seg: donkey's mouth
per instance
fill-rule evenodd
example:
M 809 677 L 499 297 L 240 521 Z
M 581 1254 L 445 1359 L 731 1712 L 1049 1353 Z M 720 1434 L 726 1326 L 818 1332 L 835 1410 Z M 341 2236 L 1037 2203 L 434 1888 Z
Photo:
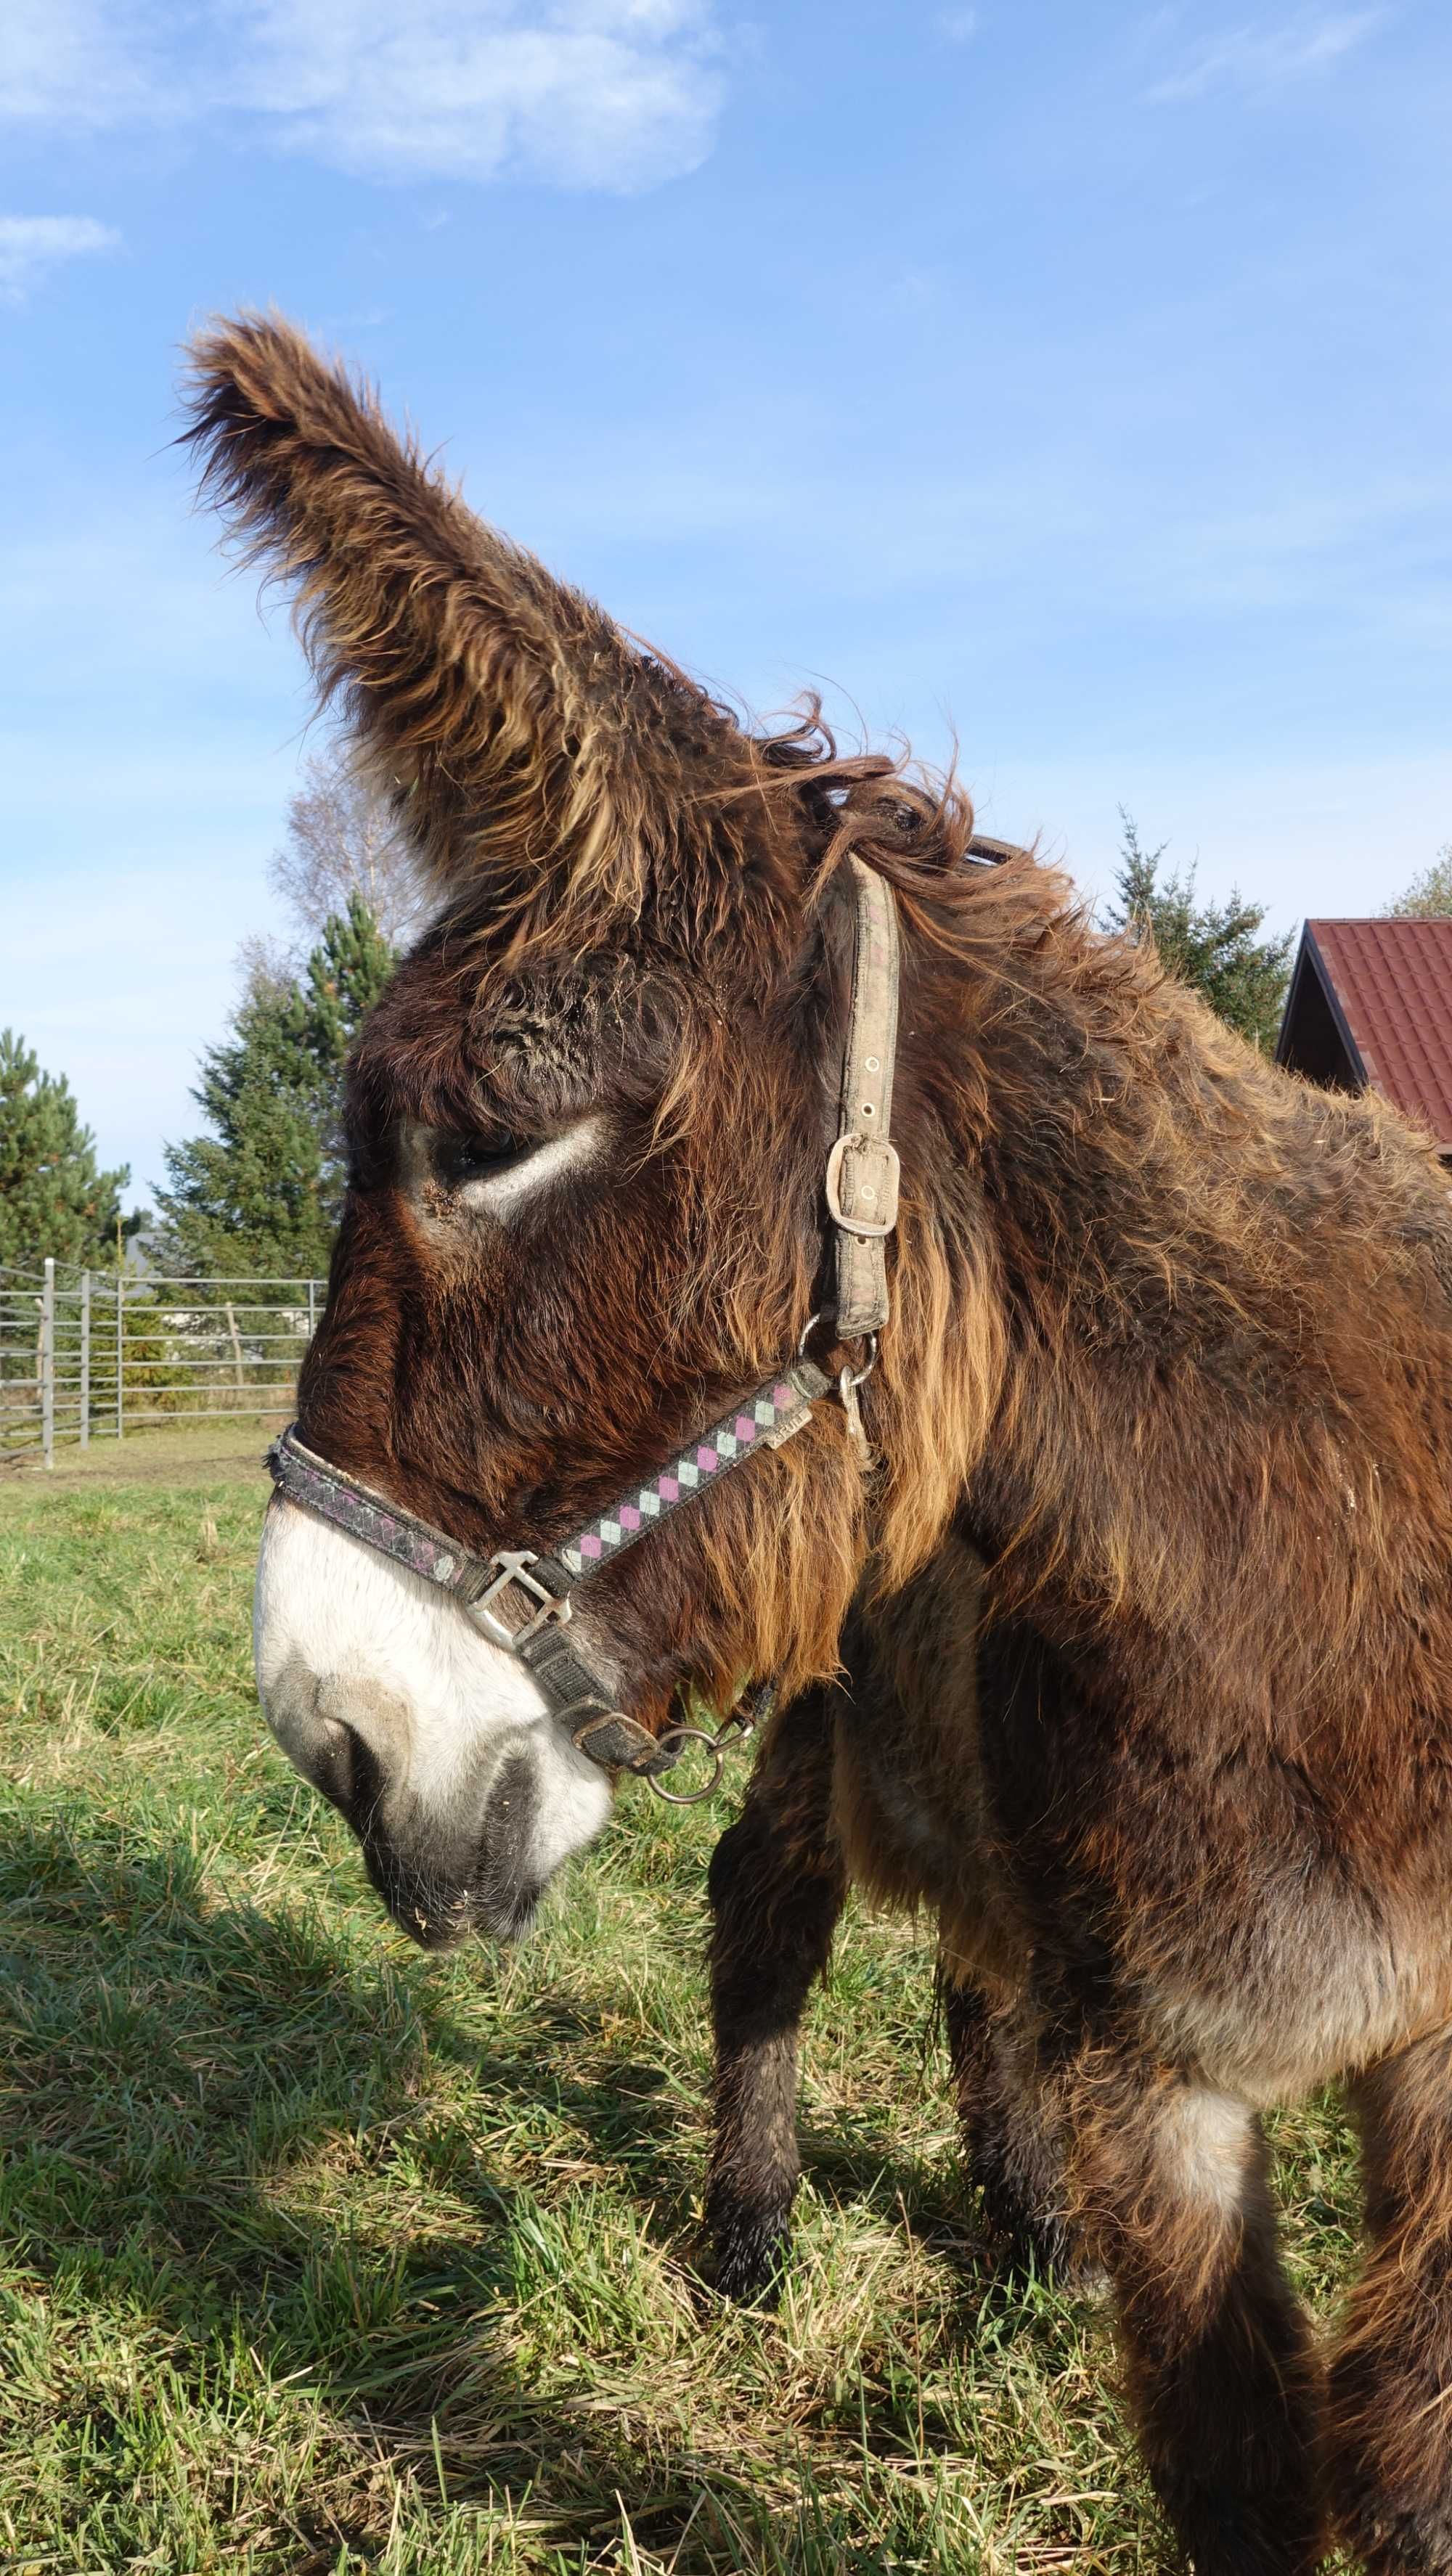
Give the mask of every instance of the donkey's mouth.
M 437 1955 L 457 1948 L 473 1934 L 509 1944 L 523 1939 L 533 1928 L 544 1889 L 540 1887 L 521 1891 L 505 1905 L 483 1902 L 472 1890 L 446 1901 L 437 1913 L 431 1915 L 417 1901 L 400 1904 L 385 1898 L 392 1919 L 422 1950 Z
M 457 1948 L 473 1934 L 511 1943 L 524 1937 L 532 1928 L 544 1890 L 542 1882 L 519 1883 L 507 1890 L 497 1885 L 482 1887 L 467 1879 L 450 1884 L 432 1870 L 412 1866 L 371 1837 L 363 1847 L 370 1878 L 393 1923 L 424 1951 L 437 1955 Z
M 531 1929 L 546 1883 L 532 1857 L 539 1798 L 534 1766 L 522 1755 L 513 1755 L 504 1765 L 491 1790 L 475 1845 L 439 1853 L 431 1837 L 399 1839 L 389 1832 L 377 1809 L 361 1837 L 369 1875 L 395 1924 L 427 1952 L 452 1949 L 473 1932 L 506 1941 L 518 1940 Z

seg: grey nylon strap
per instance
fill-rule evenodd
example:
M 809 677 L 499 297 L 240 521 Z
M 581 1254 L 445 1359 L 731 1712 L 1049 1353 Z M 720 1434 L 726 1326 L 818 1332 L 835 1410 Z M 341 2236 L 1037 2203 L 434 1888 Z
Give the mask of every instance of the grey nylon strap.
M 898 1020 L 899 938 L 895 896 L 882 878 L 853 853 L 848 860 L 854 883 L 854 945 L 851 1010 L 845 1051 L 839 1132 L 827 1165 L 826 1198 L 836 1232 L 836 1329 L 843 1341 L 880 1331 L 890 1316 L 884 1245 L 898 1218 L 899 1164 L 889 1135 Z

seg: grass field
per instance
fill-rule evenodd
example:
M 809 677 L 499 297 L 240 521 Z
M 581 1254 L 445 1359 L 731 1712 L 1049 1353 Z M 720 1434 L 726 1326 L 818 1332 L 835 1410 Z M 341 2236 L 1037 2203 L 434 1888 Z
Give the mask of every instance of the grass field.
M 704 1860 L 732 1802 L 679 1815 L 636 1791 L 521 1951 L 428 1963 L 387 1929 L 344 1829 L 290 1774 L 260 1727 L 248 1672 L 248 1583 L 264 1486 L 242 1466 L 204 1482 L 120 1481 L 109 1471 L 0 1487 L 0 1701 L 6 1712 L 0 1864 L 4 2163 L 0 2194 L 0 2570 L 255 2576 L 474 2576 L 474 2571 L 998 2571 L 1155 2569 L 1167 2563 L 1113 2392 L 1114 2360 L 1101 2311 L 995 2281 L 977 2245 L 930 2020 L 930 1943 L 921 1931 L 853 1913 L 810 2028 L 803 2110 L 808 2173 L 791 2287 L 775 2319 L 724 2310 L 696 2274 L 707 2057 L 702 1962 Z M 1280 2125 L 1282 2179 L 1296 2275 L 1324 2313 L 1350 2257 L 1349 2141 L 1333 2104 Z

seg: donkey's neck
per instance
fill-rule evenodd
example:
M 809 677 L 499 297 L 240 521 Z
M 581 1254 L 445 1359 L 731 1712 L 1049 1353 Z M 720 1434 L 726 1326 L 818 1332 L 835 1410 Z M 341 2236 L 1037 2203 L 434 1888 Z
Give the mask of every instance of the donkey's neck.
M 933 1201 L 931 1237 L 950 1248 L 954 1307 L 950 1336 L 978 1355 L 979 1436 L 963 1479 L 962 1524 L 987 1558 L 1000 1607 L 1027 1611 L 1063 1639 L 1096 1643 L 1126 1621 L 1171 1643 L 1219 1626 L 1250 1584 L 1270 1635 L 1290 1582 L 1353 1589 L 1351 1534 L 1365 1547 L 1379 1510 L 1376 1402 L 1367 1403 L 1366 1316 L 1393 1338 L 1407 1331 L 1408 1296 L 1423 1320 L 1448 1243 L 1445 1189 L 1427 1154 L 1374 1107 L 1315 1093 L 1277 1072 L 1135 948 L 1095 938 L 1070 916 L 1034 918 L 1025 906 L 952 973 L 930 965 L 906 1015 L 922 1193 Z M 924 1254 L 904 1236 L 904 1280 Z

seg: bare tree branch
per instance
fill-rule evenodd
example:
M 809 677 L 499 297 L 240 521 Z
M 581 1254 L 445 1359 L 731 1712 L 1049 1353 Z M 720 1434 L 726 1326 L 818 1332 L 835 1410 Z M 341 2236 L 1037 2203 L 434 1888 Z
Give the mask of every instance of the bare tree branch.
M 282 942 L 263 934 L 245 935 L 237 947 L 235 963 L 244 1002 L 278 993 L 295 980 L 295 958 Z
M 307 760 L 302 783 L 288 807 L 285 845 L 273 854 L 269 876 L 309 942 L 321 935 L 329 917 L 345 914 L 350 894 L 359 894 L 389 945 L 398 949 L 420 923 L 425 909 L 424 889 L 406 839 L 381 799 L 360 778 L 346 745 L 339 742 Z

